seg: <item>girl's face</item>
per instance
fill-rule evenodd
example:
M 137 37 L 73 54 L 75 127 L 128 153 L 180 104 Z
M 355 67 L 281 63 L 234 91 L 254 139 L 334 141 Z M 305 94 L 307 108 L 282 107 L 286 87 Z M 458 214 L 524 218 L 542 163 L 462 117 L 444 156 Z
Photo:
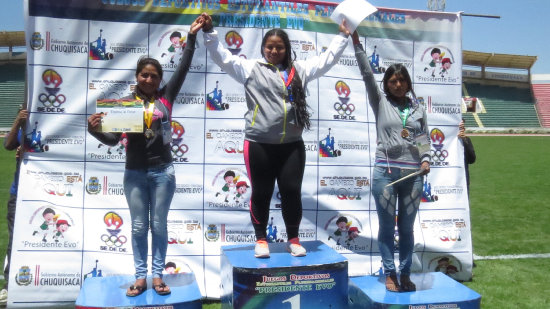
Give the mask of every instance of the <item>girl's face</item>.
M 156 91 L 159 87 L 161 82 L 159 73 L 155 67 L 151 64 L 147 64 L 136 76 L 137 83 L 137 87 L 146 95 L 150 95 L 150 96 L 154 95 Z
M 286 48 L 284 43 L 282 39 L 278 36 L 273 35 L 273 36 L 268 37 L 263 48 L 263 53 L 266 60 L 270 63 L 276 65 L 281 64 L 284 62 L 286 55 Z
M 408 91 L 410 86 L 404 77 L 400 74 L 394 74 L 387 82 L 388 89 L 391 95 L 396 98 L 401 98 L 405 97 L 405 96 Z

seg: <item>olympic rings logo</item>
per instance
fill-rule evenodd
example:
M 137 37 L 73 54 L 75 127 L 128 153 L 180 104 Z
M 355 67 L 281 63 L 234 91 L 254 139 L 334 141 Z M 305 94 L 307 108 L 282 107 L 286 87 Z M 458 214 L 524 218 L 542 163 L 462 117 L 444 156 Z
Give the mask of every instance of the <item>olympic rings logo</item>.
M 446 157 L 447 159 L 448 154 L 447 150 L 431 150 L 431 156 L 433 161 L 436 162 L 440 162 L 445 161 Z
M 334 104 L 334 108 L 338 113 L 340 115 L 350 115 L 354 112 L 355 108 L 356 107 L 352 104 L 342 103 L 337 102 L 335 103 Z
M 125 243 L 127 242 L 127 237 L 123 235 L 122 236 L 110 235 L 104 234 L 101 236 L 101 240 L 108 246 L 111 247 L 115 246 L 116 247 L 120 247 Z
M 66 101 L 66 97 L 62 94 L 59 95 L 42 93 L 39 96 L 39 101 L 46 107 L 58 107 Z
M 173 144 L 171 148 L 173 155 L 178 156 L 176 157 L 181 157 L 186 153 L 188 152 L 188 147 L 186 144 L 182 144 L 180 145 Z

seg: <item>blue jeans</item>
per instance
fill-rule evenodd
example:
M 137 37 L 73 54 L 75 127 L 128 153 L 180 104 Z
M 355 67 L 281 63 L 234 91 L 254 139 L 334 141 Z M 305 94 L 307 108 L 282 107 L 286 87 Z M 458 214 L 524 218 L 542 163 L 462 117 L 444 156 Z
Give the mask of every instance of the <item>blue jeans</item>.
M 164 268 L 168 242 L 167 227 L 167 217 L 170 206 L 175 190 L 175 173 L 173 165 L 171 163 L 144 169 L 126 169 L 124 176 L 124 192 L 129 206 L 132 223 L 132 246 L 137 279 L 145 279 L 147 274 L 148 234 L 149 227 L 151 227 L 152 239 L 152 270 L 153 278 L 162 278 L 162 272 Z
M 413 226 L 420 202 L 422 190 L 422 176 L 416 176 L 385 188 L 387 184 L 415 171 L 396 168 L 391 168 L 391 173 L 389 173 L 387 168 L 380 166 L 375 166 L 373 176 L 372 192 L 375 201 L 379 221 L 378 244 L 382 259 L 383 268 L 386 275 L 395 274 L 396 270 L 394 262 L 394 236 L 396 220 L 395 216 L 396 202 L 398 206 L 397 222 L 399 238 L 399 270 L 401 274 L 410 274 L 414 242 Z

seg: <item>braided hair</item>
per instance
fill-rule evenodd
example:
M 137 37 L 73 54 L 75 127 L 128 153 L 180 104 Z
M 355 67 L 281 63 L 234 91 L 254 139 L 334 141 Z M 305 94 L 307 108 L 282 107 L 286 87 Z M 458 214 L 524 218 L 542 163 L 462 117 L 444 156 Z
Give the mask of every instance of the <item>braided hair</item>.
M 299 125 L 309 130 L 311 125 L 310 118 L 310 114 L 307 109 L 308 107 L 305 97 L 305 93 L 302 82 L 299 74 L 295 74 L 289 86 L 289 98 L 296 112 L 296 119 Z M 261 47 L 261 53 L 264 57 L 264 47 L 268 38 L 274 36 L 281 38 L 285 46 L 285 56 L 282 64 L 288 75 L 294 66 L 295 53 L 293 53 L 288 35 L 283 29 L 271 29 L 263 36 Z

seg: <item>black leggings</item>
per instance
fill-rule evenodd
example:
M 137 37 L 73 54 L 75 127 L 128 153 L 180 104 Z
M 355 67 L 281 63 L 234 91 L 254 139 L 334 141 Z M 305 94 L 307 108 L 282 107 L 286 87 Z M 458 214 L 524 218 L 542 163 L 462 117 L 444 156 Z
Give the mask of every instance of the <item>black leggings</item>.
M 287 233 L 287 239 L 297 238 L 302 215 L 301 188 L 305 165 L 305 150 L 303 141 L 281 144 L 268 144 L 253 142 L 245 140 L 244 145 L 244 154 L 246 167 L 251 184 L 252 193 L 250 207 L 251 220 L 254 227 L 257 239 L 265 239 L 267 235 L 266 230 L 269 218 L 270 204 L 274 189 L 275 179 L 277 182 L 281 198 L 282 214 Z

